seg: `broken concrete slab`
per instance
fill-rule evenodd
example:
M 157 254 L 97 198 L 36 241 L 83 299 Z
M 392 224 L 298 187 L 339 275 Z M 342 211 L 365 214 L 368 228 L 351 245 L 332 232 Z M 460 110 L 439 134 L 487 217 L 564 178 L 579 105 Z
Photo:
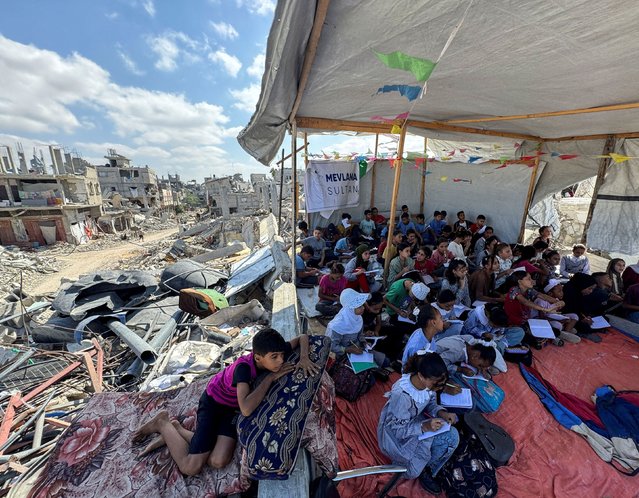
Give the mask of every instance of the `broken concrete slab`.
M 189 288 L 212 288 L 217 285 L 222 285 L 228 277 L 226 274 L 205 266 L 200 263 L 189 260 L 183 260 L 165 268 L 160 277 L 162 288 L 170 290 L 177 293 L 182 289 Z
M 231 266 L 231 270 L 226 290 L 224 294 L 227 299 L 235 295 L 252 284 L 260 280 L 275 268 L 275 262 L 272 255 L 270 247 L 263 247 Z
M 216 249 L 205 252 L 197 255 L 190 258 L 191 261 L 202 263 L 216 259 L 227 257 L 241 252 L 247 250 L 247 245 L 243 242 L 238 241 L 234 241 L 232 244 Z

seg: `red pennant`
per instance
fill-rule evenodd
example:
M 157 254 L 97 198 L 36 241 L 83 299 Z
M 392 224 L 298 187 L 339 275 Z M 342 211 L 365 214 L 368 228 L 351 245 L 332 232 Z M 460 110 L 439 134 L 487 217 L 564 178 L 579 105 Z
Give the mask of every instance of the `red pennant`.
M 449 153 L 446 155 L 450 156 L 454 156 L 455 152 L 455 149 L 454 149 Z
M 508 163 L 504 163 L 504 164 L 494 169 L 502 169 L 507 167 L 511 164 Z
M 426 158 L 421 157 L 417 157 L 416 159 L 415 157 L 415 166 L 418 167 L 424 164 Z
M 561 160 L 565 160 L 572 159 L 579 157 L 579 155 L 569 154 L 562 154 L 558 156 Z

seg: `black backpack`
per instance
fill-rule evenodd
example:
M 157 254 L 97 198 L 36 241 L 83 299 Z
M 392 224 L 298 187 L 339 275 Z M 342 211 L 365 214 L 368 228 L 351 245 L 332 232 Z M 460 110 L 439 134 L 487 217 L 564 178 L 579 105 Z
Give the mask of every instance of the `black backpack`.
M 498 488 L 495 470 L 490 458 L 483 446 L 475 435 L 469 431 L 461 429 L 460 434 L 460 443 L 449 459 L 438 473 L 437 480 L 448 498 L 491 498 L 497 495 Z

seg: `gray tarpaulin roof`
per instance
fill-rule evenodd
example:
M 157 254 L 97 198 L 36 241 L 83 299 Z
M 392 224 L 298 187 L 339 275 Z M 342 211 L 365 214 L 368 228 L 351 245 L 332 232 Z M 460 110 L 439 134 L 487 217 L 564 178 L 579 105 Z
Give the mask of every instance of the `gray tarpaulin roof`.
M 639 47 L 636 25 L 639 14 L 639 4 L 609 0 L 566 0 L 558 3 L 541 0 L 331 0 L 316 53 L 296 117 L 299 131 L 305 131 L 301 117 L 375 123 L 374 116 L 392 118 L 410 110 L 410 121 L 427 122 L 531 114 L 632 103 L 639 101 L 639 64 L 635 63 Z M 261 96 L 250 122 L 237 138 L 242 147 L 259 161 L 267 165 L 280 149 L 297 92 L 305 54 L 318 0 L 279 0 L 268 41 Z M 605 112 L 461 124 L 457 126 L 550 139 L 554 138 L 639 132 L 639 108 Z M 594 140 L 575 142 L 548 142 L 542 147 L 544 154 L 534 193 L 533 204 L 571 184 L 596 175 L 605 136 Z M 623 220 L 639 219 L 639 202 L 626 197 L 599 203 L 591 226 L 594 247 L 631 253 L 639 250 Z M 397 91 L 377 92 L 386 85 L 421 85 L 410 72 L 388 68 L 374 54 L 400 51 L 414 57 L 436 61 L 462 17 L 462 25 L 429 78 L 425 95 L 411 102 Z M 425 129 L 409 126 L 409 133 L 460 141 L 491 141 L 490 137 L 439 129 Z M 507 218 L 508 233 L 516 233 L 528 181 L 524 173 L 507 188 L 519 188 L 522 206 L 503 213 Z M 634 159 L 611 168 L 627 167 L 629 172 L 615 174 L 603 184 L 613 188 L 625 179 L 638 177 L 639 160 Z M 550 152 L 583 154 L 570 162 L 550 156 Z M 635 150 L 634 141 L 618 141 L 614 151 Z M 527 141 L 521 153 L 534 152 L 536 144 Z M 437 189 L 443 195 L 454 186 L 442 183 Z M 486 197 L 474 191 L 478 210 Z M 618 236 L 605 237 L 605 232 L 618 232 Z M 624 213 L 622 219 L 610 213 Z
M 589 0 L 554 2 L 543 0 L 474 0 L 460 29 L 428 81 L 428 89 L 423 99 L 410 102 L 397 92 L 376 94 L 383 85 L 419 85 L 409 72 L 386 67 L 376 57 L 374 51 L 386 53 L 400 51 L 416 57 L 436 60 L 467 7 L 470 0 L 396 0 L 333 0 L 330 4 L 312 68 L 297 116 L 368 122 L 375 115 L 393 117 L 408 110 L 416 102 L 409 118 L 422 121 L 536 113 L 635 102 L 638 94 L 639 66 L 636 62 L 639 44 L 636 28 L 639 5 L 608 0 Z M 279 0 L 269 38 L 261 96 L 255 114 L 237 139 L 247 152 L 266 165 L 274 158 L 284 137 L 287 120 L 295 98 L 305 50 L 315 13 L 316 1 Z M 639 131 L 639 111 L 627 110 L 558 117 L 468 124 L 473 127 L 550 138 L 568 136 Z M 453 137 L 449 134 L 410 129 L 421 134 Z

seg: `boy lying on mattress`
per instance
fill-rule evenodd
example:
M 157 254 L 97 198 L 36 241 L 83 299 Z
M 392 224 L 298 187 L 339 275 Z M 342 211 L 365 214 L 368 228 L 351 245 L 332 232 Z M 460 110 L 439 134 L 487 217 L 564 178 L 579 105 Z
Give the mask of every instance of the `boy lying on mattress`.
M 149 444 L 139 456 L 144 455 L 166 444 L 173 459 L 182 473 L 186 475 L 198 475 L 206 463 L 213 468 L 223 468 L 231 462 L 233 456 L 238 435 L 236 425 L 238 415 L 249 416 L 260 404 L 274 381 L 294 370 L 302 369 L 308 375 L 315 375 L 320 368 L 308 359 L 309 336 L 301 335 L 287 343 L 276 330 L 269 328 L 260 331 L 253 337 L 251 353 L 240 357 L 213 377 L 199 400 L 195 432 L 188 431 L 175 420 L 171 421 L 166 410 L 161 411 L 139 428 L 134 435 L 134 441 L 140 441 L 150 434 L 157 433 L 161 434 Z M 300 350 L 300 360 L 295 366 L 284 361 L 299 344 Z M 255 389 L 250 390 L 254 380 L 261 372 L 270 372 Z

